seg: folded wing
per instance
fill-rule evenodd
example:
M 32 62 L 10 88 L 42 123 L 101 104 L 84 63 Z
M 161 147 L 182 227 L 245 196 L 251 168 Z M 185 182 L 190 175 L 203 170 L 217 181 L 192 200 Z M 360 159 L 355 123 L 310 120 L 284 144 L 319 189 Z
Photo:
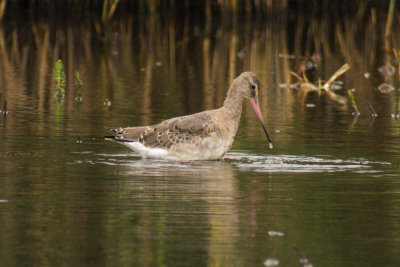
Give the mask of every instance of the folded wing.
M 214 134 L 218 134 L 218 128 L 215 122 L 214 122 L 210 113 L 201 112 L 196 114 L 170 119 L 155 125 L 151 126 L 108 129 L 118 134 L 115 137 L 115 141 L 120 141 L 127 142 L 134 141 L 142 143 L 145 146 L 151 148 L 170 148 L 175 145 L 182 144 L 199 144 L 205 138 Z

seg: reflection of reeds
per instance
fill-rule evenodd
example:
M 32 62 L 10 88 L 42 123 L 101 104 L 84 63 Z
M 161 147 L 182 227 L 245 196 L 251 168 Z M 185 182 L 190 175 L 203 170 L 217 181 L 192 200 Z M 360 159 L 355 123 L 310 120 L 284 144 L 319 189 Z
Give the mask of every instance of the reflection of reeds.
M 103 24 L 108 24 L 114 14 L 119 1 L 120 0 L 105 0 L 103 1 L 102 16 L 102 20 Z
M 7 1 L 8 0 L 0 0 L 0 21 L 1 21 L 4 15 L 6 5 Z
M 153 123 L 150 114 L 167 112 L 166 116 L 175 115 L 219 107 L 223 102 L 229 82 L 242 71 L 247 70 L 257 72 L 264 86 L 260 98 L 266 117 L 270 108 L 282 110 L 277 115 L 282 120 L 294 115 L 287 110 L 295 101 L 302 101 L 289 89 L 279 89 L 272 86 L 281 83 L 290 83 L 290 69 L 295 69 L 305 56 L 319 54 L 323 60 L 319 66 L 321 77 L 325 77 L 333 72 L 345 61 L 355 66 L 354 71 L 367 72 L 376 65 L 379 30 L 384 26 L 376 18 L 377 9 L 360 8 L 355 19 L 344 18 L 333 23 L 331 17 L 313 18 L 299 15 L 291 28 L 287 28 L 286 13 L 289 7 L 287 3 L 256 1 L 254 6 L 238 1 L 220 1 L 217 5 L 225 6 L 233 12 L 242 12 L 246 16 L 253 13 L 255 5 L 260 8 L 259 17 L 263 18 L 263 12 L 269 12 L 272 17 L 267 20 L 251 20 L 244 23 L 238 19 L 217 21 L 217 15 L 200 22 L 192 21 L 186 13 L 182 20 L 173 16 L 143 16 L 139 19 L 133 16 L 121 19 L 118 23 L 110 23 L 105 36 L 111 37 L 104 42 L 98 34 L 101 23 L 97 20 L 91 22 L 85 21 L 78 26 L 68 25 L 55 25 L 41 21 L 33 22 L 28 26 L 20 28 L 0 28 L 0 48 L 2 71 L 0 79 L 13 83 L 8 74 L 20 70 L 19 79 L 35 85 L 32 94 L 37 94 L 39 110 L 47 109 L 53 105 L 50 97 L 51 79 L 49 66 L 54 64 L 55 59 L 60 58 L 64 61 L 67 75 L 66 97 L 67 113 L 74 108 L 75 89 L 73 90 L 74 73 L 78 70 L 85 83 L 84 97 L 87 111 L 106 98 L 114 100 L 121 97 L 143 113 L 141 124 Z M 141 1 L 136 4 L 156 11 L 161 7 L 161 3 Z M 393 29 L 390 39 L 394 48 L 399 47 L 399 30 Z M 214 1 L 205 1 L 210 16 L 217 11 Z M 358 93 L 367 100 L 372 91 L 359 89 Z M 126 2 L 121 0 L 113 11 L 120 15 L 118 9 L 126 6 Z M 348 80 L 348 87 L 356 87 L 357 81 Z M 190 13 L 191 4 L 190 0 L 184 10 Z M 135 86 L 125 88 L 132 80 L 136 81 Z M 395 9 L 394 23 L 399 20 Z M 11 106 L 15 103 L 12 98 L 8 98 Z M 182 89 L 175 85 L 185 83 Z M 14 94 L 10 90 L 4 94 Z M 170 97 L 161 97 L 164 93 Z M 293 38 L 294 46 L 290 43 Z M 33 37 L 28 39 L 23 36 Z
M 392 50 L 391 49 L 390 42 L 390 38 L 392 27 L 394 14 L 395 6 L 395 0 L 390 0 L 390 4 L 387 16 L 386 24 L 385 29 L 385 46 L 388 51 Z

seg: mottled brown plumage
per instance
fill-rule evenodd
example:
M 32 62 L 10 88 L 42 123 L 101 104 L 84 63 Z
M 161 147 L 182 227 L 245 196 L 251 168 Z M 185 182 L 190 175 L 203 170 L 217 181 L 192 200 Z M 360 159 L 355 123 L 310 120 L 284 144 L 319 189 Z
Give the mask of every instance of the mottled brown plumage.
M 212 121 L 211 114 L 207 112 L 202 112 L 188 116 L 179 117 L 167 120 L 153 126 L 137 127 L 131 127 L 115 129 L 113 130 L 119 135 L 115 136 L 115 140 L 136 141 L 141 143 L 145 146 L 151 148 L 169 148 L 174 145 L 188 143 L 195 144 L 204 138 L 208 136 L 213 132 L 217 130 L 215 123 Z

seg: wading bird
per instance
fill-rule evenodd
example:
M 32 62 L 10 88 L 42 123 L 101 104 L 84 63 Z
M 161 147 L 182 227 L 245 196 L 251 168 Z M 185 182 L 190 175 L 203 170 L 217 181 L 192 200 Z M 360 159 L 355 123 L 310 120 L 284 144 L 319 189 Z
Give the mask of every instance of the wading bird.
M 180 161 L 203 160 L 215 160 L 222 159 L 231 147 L 237 131 L 242 111 L 243 100 L 248 98 L 263 128 L 269 143 L 269 147 L 272 148 L 272 142 L 270 138 L 261 113 L 258 98 L 258 93 L 260 89 L 260 84 L 259 80 L 255 74 L 251 72 L 244 72 L 234 80 L 228 91 L 227 96 L 222 107 L 218 109 L 209 110 L 190 115 L 168 119 L 158 124 L 147 126 L 120 128 L 106 128 L 117 134 L 114 136 L 107 136 L 106 139 L 114 141 L 124 145 L 135 151 L 143 157 L 157 158 Z

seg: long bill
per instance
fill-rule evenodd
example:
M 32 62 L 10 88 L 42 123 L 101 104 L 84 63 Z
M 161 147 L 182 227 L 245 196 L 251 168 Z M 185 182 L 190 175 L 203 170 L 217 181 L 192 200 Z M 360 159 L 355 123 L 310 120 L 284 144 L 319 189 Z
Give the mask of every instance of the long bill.
M 267 129 L 265 125 L 261 111 L 258 100 L 258 97 L 256 96 L 254 96 L 250 98 L 250 101 L 255 112 L 260 122 L 268 140 L 270 150 L 271 148 L 272 150 L 273 146 L 272 141 L 271 140 Z

